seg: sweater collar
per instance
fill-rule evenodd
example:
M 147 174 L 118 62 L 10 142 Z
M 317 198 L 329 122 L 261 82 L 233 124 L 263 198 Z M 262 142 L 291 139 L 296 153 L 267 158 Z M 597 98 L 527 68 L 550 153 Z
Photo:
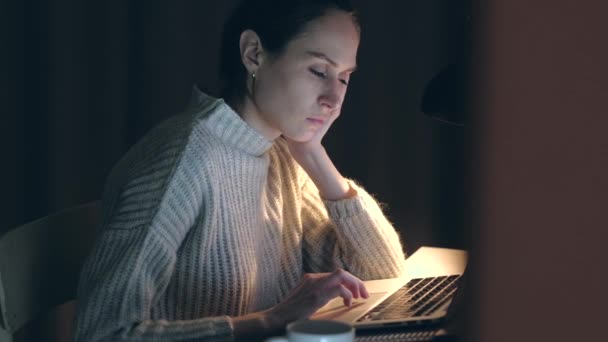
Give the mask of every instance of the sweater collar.
M 269 140 L 243 120 L 223 99 L 214 98 L 204 93 L 194 86 L 189 107 L 194 109 L 200 113 L 204 113 L 205 117 L 203 123 L 209 130 L 223 142 L 231 146 L 241 150 L 248 154 L 259 157 L 271 148 L 273 141 Z

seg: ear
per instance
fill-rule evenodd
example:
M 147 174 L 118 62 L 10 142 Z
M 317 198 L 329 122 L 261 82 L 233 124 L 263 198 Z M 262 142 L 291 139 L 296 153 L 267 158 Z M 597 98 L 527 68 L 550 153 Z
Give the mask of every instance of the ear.
M 250 30 L 246 30 L 241 33 L 240 42 L 240 48 L 241 58 L 242 62 L 249 73 L 257 72 L 263 61 L 263 50 L 259 36 L 254 31 Z

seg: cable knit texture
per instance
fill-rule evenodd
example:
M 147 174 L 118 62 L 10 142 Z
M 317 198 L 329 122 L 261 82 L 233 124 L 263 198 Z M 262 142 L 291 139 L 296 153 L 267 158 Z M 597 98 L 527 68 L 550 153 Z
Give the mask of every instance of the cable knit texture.
M 280 302 L 297 284 L 305 272 L 327 272 L 341 267 L 364 279 L 396 277 L 403 271 L 404 254 L 397 234 L 372 197 L 351 180 L 358 196 L 338 201 L 322 201 L 314 184 L 291 156 L 284 140 L 268 141 L 239 117 L 223 100 L 210 97 L 195 89 L 191 106 L 184 114 L 172 118 L 155 128 L 130 150 L 113 170 L 106 185 L 103 200 L 103 219 L 100 236 L 83 269 L 79 284 L 76 341 L 180 341 L 231 340 L 233 336 L 231 317 L 266 309 Z

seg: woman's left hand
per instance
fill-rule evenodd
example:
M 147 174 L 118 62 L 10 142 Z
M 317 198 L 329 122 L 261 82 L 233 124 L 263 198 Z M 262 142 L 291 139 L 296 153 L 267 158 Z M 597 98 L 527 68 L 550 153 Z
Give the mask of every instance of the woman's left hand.
M 356 192 L 342 176 L 333 163 L 322 145 L 321 140 L 327 132 L 329 128 L 340 114 L 336 113 L 328 118 L 318 129 L 309 141 L 301 142 L 296 141 L 286 138 L 289 149 L 292 156 L 312 180 L 318 189 L 322 198 L 329 200 L 337 200 L 350 197 L 355 196 Z
M 296 141 L 285 137 L 288 144 L 289 149 L 292 155 L 297 162 L 301 164 L 307 162 L 304 160 L 312 154 L 314 154 L 323 151 L 322 140 L 325 135 L 333 123 L 339 116 L 339 112 L 328 117 L 321 127 L 319 127 L 311 139 L 307 141 L 303 142 Z

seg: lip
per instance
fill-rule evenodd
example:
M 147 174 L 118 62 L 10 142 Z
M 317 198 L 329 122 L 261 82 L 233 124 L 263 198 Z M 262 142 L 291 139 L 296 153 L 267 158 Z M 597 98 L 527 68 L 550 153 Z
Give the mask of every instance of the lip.
M 316 125 L 320 125 L 324 124 L 325 120 L 326 120 L 325 118 L 315 117 L 310 117 L 306 119 L 309 122 Z

